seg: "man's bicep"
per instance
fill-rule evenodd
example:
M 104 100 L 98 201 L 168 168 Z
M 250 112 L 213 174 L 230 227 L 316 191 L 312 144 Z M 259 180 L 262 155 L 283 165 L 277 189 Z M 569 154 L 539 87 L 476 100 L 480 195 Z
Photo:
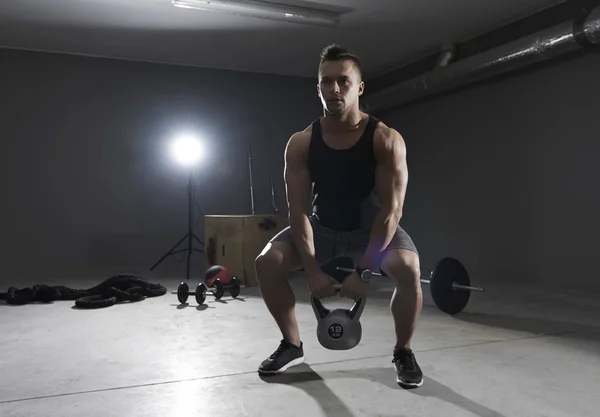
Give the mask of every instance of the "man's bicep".
M 286 150 L 285 167 L 284 177 L 286 185 L 286 190 L 288 205 L 291 214 L 296 213 L 308 213 L 310 186 L 310 177 L 303 150 L 303 144 L 298 140 L 292 139 Z

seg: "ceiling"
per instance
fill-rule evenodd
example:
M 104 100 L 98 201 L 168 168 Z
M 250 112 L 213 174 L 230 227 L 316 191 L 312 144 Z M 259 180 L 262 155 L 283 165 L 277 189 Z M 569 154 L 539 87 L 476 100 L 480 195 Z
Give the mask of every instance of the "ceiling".
M 465 40 L 562 2 L 558 0 L 451 0 L 312 0 L 324 4 L 349 8 L 353 10 L 342 17 L 340 25 L 335 28 L 311 26 L 177 8 L 168 0 L 0 0 L 0 47 L 57 52 L 143 61 L 309 77 L 315 76 L 319 53 L 325 45 L 335 42 L 351 47 L 361 58 L 367 77 L 388 71 L 434 51 L 444 42 L 457 42 Z

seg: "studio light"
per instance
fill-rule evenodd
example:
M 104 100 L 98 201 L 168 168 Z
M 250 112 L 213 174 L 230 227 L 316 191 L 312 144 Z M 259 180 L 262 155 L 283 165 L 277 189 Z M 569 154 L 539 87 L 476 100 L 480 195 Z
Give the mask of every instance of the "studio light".
M 183 134 L 174 138 L 170 148 L 171 157 L 179 164 L 189 169 L 188 176 L 188 232 L 167 252 L 150 268 L 152 272 L 163 260 L 172 255 L 183 252 L 187 252 L 187 269 L 186 278 L 190 279 L 191 256 L 194 251 L 199 252 L 203 252 L 205 250 L 194 248 L 194 240 L 204 247 L 204 243 L 195 235 L 194 230 L 198 223 L 194 224 L 194 217 L 193 213 L 194 205 L 200 207 L 195 199 L 195 187 L 193 175 L 193 169 L 201 162 L 205 155 L 205 150 L 202 142 L 194 134 Z M 186 244 L 186 249 L 176 249 L 185 242 Z
M 192 135 L 188 134 L 177 137 L 171 145 L 171 152 L 172 156 L 176 162 L 184 166 L 193 166 L 199 163 L 204 155 L 204 150 L 202 144 L 199 139 Z
M 296 23 L 326 26 L 336 26 L 340 20 L 340 14 L 334 11 L 305 6 L 299 6 L 287 4 L 283 4 L 270 1 L 248 0 L 172 0 L 173 5 L 177 7 L 213 12 L 219 12 L 237 15 Z

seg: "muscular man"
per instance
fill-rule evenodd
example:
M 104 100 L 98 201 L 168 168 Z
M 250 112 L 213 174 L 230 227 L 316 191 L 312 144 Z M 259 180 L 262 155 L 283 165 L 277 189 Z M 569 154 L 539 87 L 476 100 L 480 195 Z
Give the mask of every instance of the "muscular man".
M 396 285 L 390 306 L 395 326 L 396 343 L 391 356 L 397 375 L 396 382 L 402 386 L 413 387 L 422 385 L 422 373 L 410 346 L 422 305 L 419 256 L 411 238 L 399 225 L 402 215 L 408 177 L 405 142 L 399 133 L 375 118 L 360 111 L 359 98 L 364 90 L 360 62 L 350 50 L 332 44 L 322 51 L 318 74 L 318 92 L 324 108 L 324 116 L 290 138 L 286 146 L 284 174 L 290 226 L 275 236 L 256 259 L 255 266 L 260 289 L 267 307 L 284 337 L 278 348 L 259 367 L 259 373 L 265 375 L 278 374 L 304 361 L 303 348 L 295 315 L 295 296 L 287 280 L 290 271 L 304 269 L 310 291 L 318 298 L 334 296 L 333 279 L 322 271 L 321 266 L 334 257 L 349 256 L 355 260 L 356 270 L 345 278 L 340 295 L 356 300 L 365 295 L 369 271 L 380 272 L 393 279 Z M 314 197 L 311 205 L 311 184 Z

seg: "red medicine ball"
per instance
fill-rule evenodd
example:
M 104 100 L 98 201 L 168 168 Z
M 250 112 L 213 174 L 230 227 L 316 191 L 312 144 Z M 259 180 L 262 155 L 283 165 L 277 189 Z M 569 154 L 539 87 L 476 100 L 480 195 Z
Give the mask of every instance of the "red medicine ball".
M 214 265 L 207 270 L 205 276 L 205 285 L 209 288 L 213 286 L 215 280 L 218 278 L 222 284 L 229 284 L 231 281 L 231 276 L 229 271 L 224 267 L 220 265 Z

